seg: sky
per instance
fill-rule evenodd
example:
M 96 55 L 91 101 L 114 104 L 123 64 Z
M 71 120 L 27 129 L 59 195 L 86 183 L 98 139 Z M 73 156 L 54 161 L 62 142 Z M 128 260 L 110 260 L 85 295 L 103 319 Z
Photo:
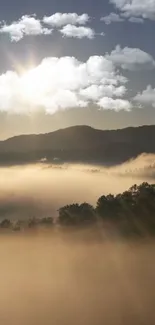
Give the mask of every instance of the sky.
M 0 21 L 0 139 L 23 133 L 43 133 L 78 124 L 85 124 L 102 129 L 111 129 L 148 124 L 154 124 L 155 118 L 155 44 L 153 34 L 155 23 L 155 0 L 87 0 L 83 1 L 59 0 L 35 0 L 19 1 L 1 0 Z

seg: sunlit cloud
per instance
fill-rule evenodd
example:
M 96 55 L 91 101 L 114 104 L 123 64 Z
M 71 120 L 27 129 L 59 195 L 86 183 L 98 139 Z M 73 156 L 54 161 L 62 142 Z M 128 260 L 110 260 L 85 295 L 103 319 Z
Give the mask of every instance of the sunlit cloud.
M 87 61 L 83 62 L 78 60 L 74 57 L 50 57 L 43 59 L 39 65 L 26 72 L 23 70 L 22 74 L 16 71 L 8 71 L 0 76 L 0 111 L 6 112 L 10 114 L 30 114 L 39 110 L 44 110 L 46 114 L 54 114 L 55 112 L 78 107 L 84 108 L 92 104 L 99 109 L 104 109 L 117 111 L 121 110 L 130 111 L 132 108 L 132 100 L 126 99 L 127 93 L 127 78 L 121 74 L 121 70 L 128 70 L 133 71 L 145 69 L 153 69 L 155 66 L 154 58 L 149 54 L 137 48 L 122 48 L 118 45 L 113 51 L 102 56 L 90 56 Z M 149 91 L 150 99 L 145 100 L 150 102 L 153 95 L 153 90 L 149 88 L 141 94 L 137 95 L 134 101 L 139 102 L 143 101 Z M 83 26 L 73 26 L 77 28 L 86 28 Z M 75 36 L 71 37 L 85 37 L 81 35 Z M 152 105 L 154 106 L 154 100 Z
M 36 67 L 25 73 L 21 76 L 16 71 L 8 71 L 0 76 L 0 110 L 6 112 L 13 114 L 29 114 L 36 111 L 41 108 L 44 109 L 47 114 L 52 114 L 60 110 L 65 110 L 69 108 L 80 107 L 85 107 L 92 103 L 103 109 L 111 109 L 118 111 L 119 104 L 121 109 L 129 110 L 132 104 L 116 100 L 123 97 L 127 91 L 125 85 L 127 83 L 127 79 L 116 70 L 114 63 L 103 56 L 91 56 L 86 62 L 82 62 L 73 57 L 60 57 L 62 58 L 52 57 L 46 58 Z
M 12 42 L 17 42 L 22 39 L 25 35 L 40 35 L 45 34 L 43 35 L 48 35 L 52 33 L 52 29 L 44 28 L 41 23 L 39 19 L 38 19 L 34 16 L 24 15 L 17 21 L 13 22 L 9 25 L 8 25 L 5 23 L 1 26 L 0 31 L 0 33 L 4 33 L 9 34 Z
M 80 39 L 85 38 L 85 37 L 89 39 L 93 39 L 95 36 L 95 32 L 92 28 L 88 27 L 78 26 L 79 27 L 69 24 L 65 26 L 60 30 L 60 32 L 61 34 L 66 37 L 71 37 Z
M 80 90 L 80 95 L 82 95 L 85 99 L 95 101 L 99 100 L 98 99 L 98 98 L 102 98 L 103 96 L 108 97 L 123 97 L 125 94 L 127 90 L 125 86 L 124 85 L 116 87 L 115 85 L 111 84 L 109 85 L 92 85 L 86 88 Z
M 81 14 L 83 15 L 79 15 L 76 13 L 59 13 L 59 12 L 49 16 L 44 16 L 43 21 L 44 23 L 53 27 L 61 28 L 60 27 L 70 24 L 73 25 L 85 25 L 90 19 L 89 15 L 86 13 Z
M 130 111 L 132 107 L 131 103 L 127 100 L 120 99 L 116 99 L 105 97 L 104 97 L 100 99 L 98 103 L 99 106 L 104 109 L 106 107 L 107 110 L 113 110 L 117 112 L 122 111 L 120 110 Z
M 12 42 L 17 42 L 21 40 L 24 36 L 31 35 L 49 35 L 53 33 L 53 28 L 57 28 L 63 36 L 72 38 L 76 38 L 80 39 L 84 38 L 93 39 L 97 35 L 104 36 L 104 33 L 96 33 L 93 28 L 86 26 L 80 26 L 86 24 L 90 19 L 89 15 L 85 13 L 79 16 L 77 13 L 56 13 L 50 16 L 44 16 L 41 20 L 36 17 L 36 15 L 25 15 L 21 17 L 18 21 L 14 21 L 9 24 L 3 21 L 0 25 L 0 33 L 9 35 Z M 48 24 L 48 28 L 46 27 Z
M 141 104 L 146 105 L 150 105 L 154 107 L 155 107 L 155 89 L 153 89 L 151 85 L 148 85 L 146 89 L 140 93 L 137 94 L 134 98 L 135 101 L 140 103 Z

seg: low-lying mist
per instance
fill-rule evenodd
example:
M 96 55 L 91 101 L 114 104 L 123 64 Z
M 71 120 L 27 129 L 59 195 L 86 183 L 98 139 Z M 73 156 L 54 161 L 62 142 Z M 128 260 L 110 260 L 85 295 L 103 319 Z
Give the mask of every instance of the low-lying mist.
M 73 241 L 73 235 L 69 233 L 65 235 L 58 230 L 56 234 L 52 233 L 47 234 L 29 235 L 18 233 L 7 236 L 0 236 L 0 243 L 1 272 L 0 281 L 0 320 L 3 325 L 72 325 L 72 324 L 79 325 L 141 325 L 145 324 L 154 325 L 155 323 L 154 301 L 155 297 L 155 284 L 154 279 L 155 265 L 154 261 L 155 247 L 154 242 L 142 242 L 137 244 L 133 242 L 110 242 L 107 240 L 95 240 L 87 242 L 87 233 L 78 234 Z
M 146 155 L 144 154 L 134 160 L 132 160 L 122 165 L 110 168 L 106 168 L 102 166 L 74 165 L 67 164 L 61 165 L 51 165 L 40 163 L 33 165 L 0 168 L 0 218 L 13 218 L 18 219 L 50 216 L 55 217 L 57 214 L 57 210 L 62 206 L 68 204 L 85 202 L 85 201 L 91 204 L 95 204 L 97 200 L 101 195 L 110 193 L 115 194 L 126 190 L 135 183 L 139 184 L 145 181 L 154 182 L 155 176 L 155 155 Z
M 154 239 L 142 238 L 138 240 L 131 238 L 127 240 L 120 237 L 109 238 L 103 228 L 96 224 L 92 227 L 70 230 L 57 227 L 35 231 L 31 230 L 26 232 L 0 232 L 0 258 L 1 262 L 0 275 L 0 325 L 86 325 L 155 325 L 154 303 L 155 299 L 155 284 L 154 280 L 155 268 L 154 258 L 155 252 L 155 244 Z M 115 194 L 125 190 L 135 183 L 140 183 L 144 181 L 155 181 L 153 176 L 155 156 L 149 155 L 144 155 L 123 165 L 112 168 L 106 168 L 97 166 L 75 165 L 54 165 L 42 164 L 0 168 L 0 210 L 1 218 L 5 217 L 19 219 L 42 216 L 56 216 L 58 208 L 68 203 L 85 201 L 95 204 L 99 196 L 111 192 Z

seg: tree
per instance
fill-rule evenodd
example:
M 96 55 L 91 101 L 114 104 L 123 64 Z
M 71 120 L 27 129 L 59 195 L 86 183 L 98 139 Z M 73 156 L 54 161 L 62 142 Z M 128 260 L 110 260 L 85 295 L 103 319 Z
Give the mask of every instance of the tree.
M 76 225 L 81 225 L 85 223 L 91 222 L 95 220 L 95 212 L 93 207 L 87 203 L 84 203 L 80 205 L 78 204 L 74 204 L 65 206 L 59 209 L 59 220 L 60 224 L 65 225 L 75 226 Z
M 97 202 L 96 211 L 99 216 L 105 220 L 110 221 L 118 221 L 119 217 L 120 209 L 120 204 L 119 197 L 114 197 L 116 196 L 110 194 L 106 196 L 104 195 L 99 198 Z
M 136 207 L 136 215 L 139 222 L 140 223 L 141 223 L 145 231 L 150 233 L 155 233 L 155 219 L 154 215 L 155 213 L 155 185 L 153 184 L 149 184 L 145 182 L 145 183 L 140 184 L 137 188 Z
M 32 218 L 28 220 L 28 228 L 35 228 L 37 226 L 38 222 L 39 221 L 35 218 Z
M 5 219 L 0 223 L 0 227 L 4 229 L 11 228 L 12 225 L 10 220 L 6 219 Z
M 40 224 L 44 225 L 49 226 L 53 225 L 53 218 L 49 217 L 44 217 L 46 218 L 42 218 L 40 221 Z
M 77 220 L 79 215 L 79 204 L 73 204 L 71 205 L 67 205 L 59 209 L 59 220 L 60 224 L 65 225 L 75 225 L 77 224 Z
M 89 223 L 94 222 L 96 221 L 96 217 L 94 207 L 91 205 L 87 203 L 82 203 L 80 206 L 80 222 L 83 223 Z

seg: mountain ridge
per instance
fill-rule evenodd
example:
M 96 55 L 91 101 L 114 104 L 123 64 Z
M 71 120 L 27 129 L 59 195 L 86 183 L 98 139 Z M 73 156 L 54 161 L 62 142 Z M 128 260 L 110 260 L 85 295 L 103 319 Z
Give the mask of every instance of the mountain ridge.
M 134 129 L 150 128 L 150 127 L 153 128 L 155 127 L 155 124 L 149 124 L 137 126 L 129 126 L 121 128 L 111 129 L 100 129 L 92 127 L 93 126 L 85 125 L 86 124 L 82 125 L 81 124 L 79 125 L 75 125 L 63 128 L 58 129 L 50 132 L 40 133 L 30 133 L 22 134 L 11 136 L 5 139 L 1 140 L 0 139 L 0 143 L 3 142 L 8 141 L 8 140 L 20 137 L 36 136 L 43 135 L 51 135 L 51 134 L 66 130 L 69 130 L 77 128 L 78 129 L 83 128 L 90 129 L 98 131 L 107 132 L 121 131 L 125 130 Z
M 155 139 L 155 125 L 145 125 L 137 127 L 129 127 L 121 129 L 109 130 L 104 130 L 96 129 L 90 126 L 84 125 L 77 125 L 43 134 L 39 134 L 19 135 L 0 141 L 0 164 L 10 164 L 21 163 L 36 162 L 46 157 L 48 162 L 52 162 L 57 157 L 60 162 L 72 162 L 95 163 L 110 165 L 122 163 L 143 153 L 155 153 L 155 142 L 152 140 Z

